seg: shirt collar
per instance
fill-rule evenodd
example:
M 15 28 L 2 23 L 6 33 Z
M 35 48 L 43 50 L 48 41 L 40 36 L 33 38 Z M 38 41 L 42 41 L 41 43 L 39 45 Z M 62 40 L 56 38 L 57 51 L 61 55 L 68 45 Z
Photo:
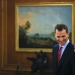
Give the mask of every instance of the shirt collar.
M 69 42 L 69 38 L 66 43 L 61 47 L 64 47 L 65 45 L 65 48 L 70 41 Z M 59 48 L 61 46 L 59 43 Z

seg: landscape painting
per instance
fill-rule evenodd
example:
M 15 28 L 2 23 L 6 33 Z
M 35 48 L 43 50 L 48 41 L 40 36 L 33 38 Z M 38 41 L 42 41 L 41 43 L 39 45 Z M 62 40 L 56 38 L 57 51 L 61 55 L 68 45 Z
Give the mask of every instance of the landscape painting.
M 41 49 L 46 51 L 48 50 L 49 52 L 56 43 L 57 45 L 57 42 L 54 36 L 54 27 L 58 24 L 63 24 L 67 25 L 70 33 L 70 37 L 69 38 L 71 42 L 72 40 L 72 14 L 73 14 L 72 12 L 73 8 L 72 10 L 72 5 L 70 4 L 66 5 L 68 4 L 64 4 L 50 5 L 52 4 L 47 5 L 43 4 L 45 5 L 27 5 L 23 4 L 25 5 L 16 5 L 16 28 L 15 26 L 16 30 L 15 36 L 16 40 L 16 51 L 31 51 L 29 52 L 36 51 L 41 50 Z

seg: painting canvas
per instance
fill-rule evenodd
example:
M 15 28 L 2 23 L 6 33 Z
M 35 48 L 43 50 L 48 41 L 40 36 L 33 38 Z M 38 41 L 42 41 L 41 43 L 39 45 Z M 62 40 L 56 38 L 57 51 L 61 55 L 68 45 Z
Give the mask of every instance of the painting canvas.
M 69 30 L 69 31 L 71 34 L 69 38 L 71 42 L 72 40 L 72 24 L 73 26 L 72 20 L 73 16 L 72 18 L 73 12 L 72 13 L 73 9 L 73 5 L 71 4 L 60 4 L 62 3 L 58 4 L 56 3 L 54 4 L 16 4 L 15 8 L 16 14 L 15 13 L 16 18 L 15 23 L 16 21 L 16 31 L 15 35 L 16 41 L 15 46 L 16 44 L 16 51 L 25 51 L 30 52 L 44 50 L 42 51 L 50 52 L 52 48 L 56 43 L 57 45 L 57 42 L 54 36 L 54 27 L 58 24 L 64 24 L 68 26 Z

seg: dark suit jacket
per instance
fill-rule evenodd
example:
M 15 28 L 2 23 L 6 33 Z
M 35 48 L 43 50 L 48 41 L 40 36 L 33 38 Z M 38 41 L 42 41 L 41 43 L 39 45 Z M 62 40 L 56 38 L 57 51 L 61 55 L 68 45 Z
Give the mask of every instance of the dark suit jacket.
M 57 59 L 57 53 L 59 46 L 58 44 L 53 47 L 53 75 L 75 75 L 75 58 L 74 45 L 70 42 L 69 42 L 60 60 L 59 65 L 58 66 Z

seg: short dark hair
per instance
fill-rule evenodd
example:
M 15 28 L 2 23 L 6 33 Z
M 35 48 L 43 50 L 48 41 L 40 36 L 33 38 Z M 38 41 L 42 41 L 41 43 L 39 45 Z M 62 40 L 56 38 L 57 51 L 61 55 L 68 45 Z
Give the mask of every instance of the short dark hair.
M 55 33 L 57 28 L 58 31 L 63 31 L 61 30 L 65 29 L 67 34 L 68 32 L 68 27 L 64 24 L 57 24 L 55 27 Z

